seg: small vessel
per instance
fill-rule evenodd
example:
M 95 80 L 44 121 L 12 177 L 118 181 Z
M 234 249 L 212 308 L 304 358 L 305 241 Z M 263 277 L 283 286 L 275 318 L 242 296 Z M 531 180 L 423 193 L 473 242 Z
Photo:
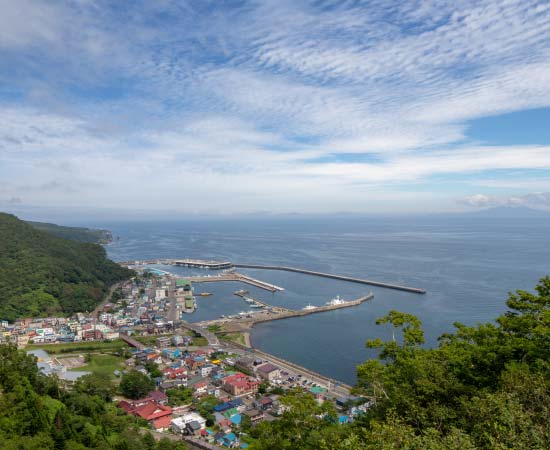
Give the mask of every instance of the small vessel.
M 213 294 L 209 292 L 201 292 L 203 293 L 199 293 L 198 295 L 203 297 L 210 296 Z
M 221 315 L 220 318 L 223 318 L 221 319 L 225 318 L 225 315 Z
M 339 305 L 344 303 L 346 302 L 342 299 L 341 299 L 339 295 L 338 295 L 330 301 L 325 304 L 331 306 Z
M 250 307 L 253 308 L 263 308 L 263 305 L 257 304 L 251 304 Z
M 301 309 L 305 310 L 311 310 L 316 308 L 316 307 L 310 304 L 307 305 Z
M 248 303 L 254 303 L 255 301 L 255 300 L 249 297 L 243 297 L 244 300 Z

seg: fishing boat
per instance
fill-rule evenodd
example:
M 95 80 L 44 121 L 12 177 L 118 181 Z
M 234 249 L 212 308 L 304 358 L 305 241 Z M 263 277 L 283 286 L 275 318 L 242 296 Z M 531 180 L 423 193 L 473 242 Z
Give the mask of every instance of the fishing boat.
M 342 299 L 341 299 L 339 295 L 338 295 L 330 301 L 326 303 L 326 305 L 331 306 L 340 305 L 345 303 L 346 302 Z
M 310 304 L 307 305 L 301 309 L 305 310 L 311 310 L 316 308 L 316 307 Z

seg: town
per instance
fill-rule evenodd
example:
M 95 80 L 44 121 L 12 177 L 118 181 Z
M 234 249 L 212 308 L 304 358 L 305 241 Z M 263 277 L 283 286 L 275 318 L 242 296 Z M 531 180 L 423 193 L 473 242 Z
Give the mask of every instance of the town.
M 44 373 L 57 376 L 68 388 L 81 377 L 98 372 L 108 375 L 112 383 L 119 386 L 120 393 L 115 400 L 119 408 L 138 419 L 156 435 L 185 440 L 197 448 L 246 448 L 251 441 L 249 430 L 259 422 L 277 420 L 288 406 L 280 399 L 290 392 L 307 392 L 319 403 L 330 402 L 338 413 L 338 422 L 345 425 L 372 405 L 371 399 L 354 397 L 350 392 L 350 387 L 304 368 L 249 347 L 238 333 L 216 334 L 218 324 L 200 328 L 181 319 L 196 309 L 196 302 L 191 281 L 157 270 L 140 270 L 137 276 L 112 288 L 110 297 L 93 312 L 78 313 L 71 317 L 20 319 L 12 324 L 1 322 L 1 340 L 15 344 L 37 357 L 37 363 Z M 122 386 L 128 378 L 147 381 L 149 389 L 139 392 L 124 392 Z M 258 311 L 250 311 L 242 316 L 252 317 Z M 262 314 L 271 314 L 267 307 Z

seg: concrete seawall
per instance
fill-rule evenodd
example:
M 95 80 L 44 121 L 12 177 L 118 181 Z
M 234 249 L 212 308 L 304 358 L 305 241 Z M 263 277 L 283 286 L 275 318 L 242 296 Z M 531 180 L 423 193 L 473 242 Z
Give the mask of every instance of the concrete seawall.
M 369 285 L 403 291 L 419 294 L 425 294 L 426 290 L 419 288 L 405 286 L 365 279 L 351 277 L 308 270 L 304 269 L 285 266 L 259 265 L 260 264 L 234 264 L 234 267 L 241 268 L 246 268 L 270 270 L 276 270 L 300 273 L 316 276 L 328 278 Z

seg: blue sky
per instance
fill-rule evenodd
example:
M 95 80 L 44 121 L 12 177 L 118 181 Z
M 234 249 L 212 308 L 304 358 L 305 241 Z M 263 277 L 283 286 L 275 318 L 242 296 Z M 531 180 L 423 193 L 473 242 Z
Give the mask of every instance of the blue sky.
M 148 214 L 172 213 L 223 214 L 262 211 L 277 213 L 386 212 L 441 212 L 502 205 L 521 205 L 550 209 L 550 6 L 547 2 L 519 1 L 329 1 L 266 0 L 248 1 L 74 1 L 0 0 L 0 209 L 25 212 L 51 209 L 101 211 L 119 215 L 139 211 Z

